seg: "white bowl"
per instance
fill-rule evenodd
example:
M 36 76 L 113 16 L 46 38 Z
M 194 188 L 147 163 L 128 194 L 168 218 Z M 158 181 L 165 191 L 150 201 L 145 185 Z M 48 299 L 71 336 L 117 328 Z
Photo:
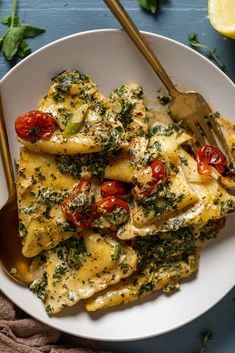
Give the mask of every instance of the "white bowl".
M 233 226 L 233 218 L 231 217 L 219 238 L 211 243 L 202 253 L 199 272 L 196 278 L 181 285 L 181 290 L 167 298 L 165 295 L 156 296 L 128 305 L 93 314 L 86 313 L 82 306 L 78 305 L 65 311 L 61 316 L 49 318 L 44 311 L 42 303 L 28 289 L 13 282 L 0 269 L 0 288 L 12 301 L 32 316 L 43 322 L 60 330 L 76 335 L 99 340 L 128 340 L 144 338 L 165 333 L 182 325 L 199 316 L 219 301 L 233 286 L 235 282 L 235 267 L 233 261 L 234 257 L 235 241 Z M 60 71 L 67 69 L 77 69 L 91 76 L 105 94 L 109 94 L 113 89 L 128 81 L 135 81 L 142 85 L 147 96 L 155 98 L 161 83 L 123 31 L 116 30 L 100 30 L 76 34 L 59 40 L 44 47 L 31 55 L 13 68 L 1 81 L 1 88 L 12 157 L 18 157 L 19 149 L 14 130 L 14 119 L 20 114 L 36 107 L 39 100 L 47 91 L 50 84 L 50 78 Z M 144 33 L 146 38 L 166 69 L 178 84 L 183 84 L 187 89 L 199 91 L 213 106 L 217 111 L 235 121 L 235 87 L 231 80 L 207 59 L 189 48 L 177 42 L 164 37 L 149 33 Z M 5 200 L 7 195 L 4 174 L 0 164 L 0 176 L 1 180 L 0 199 L 2 204 Z

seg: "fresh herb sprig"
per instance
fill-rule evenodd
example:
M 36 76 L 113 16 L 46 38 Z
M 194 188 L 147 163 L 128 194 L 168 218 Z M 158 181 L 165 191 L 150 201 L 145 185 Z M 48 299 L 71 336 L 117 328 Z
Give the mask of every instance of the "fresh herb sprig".
M 166 0 L 139 0 L 139 3 L 141 7 L 148 11 L 152 12 L 153 14 L 156 13 L 159 8 L 160 5 L 166 2 Z
M 204 44 L 201 44 L 198 39 L 196 33 L 191 33 L 188 37 L 188 39 L 192 47 L 205 50 L 207 52 L 207 56 L 208 58 L 213 60 L 221 70 L 225 72 L 227 71 L 226 67 L 220 60 L 216 54 L 216 49 L 212 49 L 208 46 Z
M 12 10 L 11 16 L 6 16 L 1 19 L 1 23 L 8 26 L 8 28 L 4 34 L 0 39 L 0 48 L 4 55 L 7 60 L 11 60 L 17 55 L 22 58 L 26 56 L 31 52 L 31 48 L 25 39 L 28 38 L 32 38 L 44 32 L 46 29 L 35 27 L 25 23 L 20 23 L 19 18 L 16 14 L 17 6 L 17 0 L 14 0 Z
M 212 340 L 213 339 L 213 335 L 211 331 L 208 330 L 208 331 L 202 333 L 201 336 L 201 340 L 200 349 L 199 353 L 204 353 L 206 349 L 208 342 Z

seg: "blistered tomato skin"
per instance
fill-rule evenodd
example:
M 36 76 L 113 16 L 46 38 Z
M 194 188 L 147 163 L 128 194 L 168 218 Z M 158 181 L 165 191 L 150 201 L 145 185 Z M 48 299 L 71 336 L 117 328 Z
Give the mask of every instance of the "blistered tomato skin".
M 152 180 L 145 184 L 137 184 L 134 189 L 134 197 L 138 199 L 151 196 L 153 194 L 157 191 L 159 182 L 165 183 L 167 180 L 167 172 L 165 167 L 162 162 L 162 161 L 157 159 L 151 162 L 150 165 L 152 172 Z
M 153 179 L 159 181 L 160 179 L 164 182 L 166 182 L 167 178 L 167 173 L 165 168 L 161 160 L 155 160 L 150 163 L 150 166 L 152 170 L 152 175 Z
M 68 196 L 63 202 L 61 206 L 63 213 L 67 215 L 71 220 L 73 224 L 77 227 L 84 228 L 88 228 L 90 227 L 92 223 L 92 219 L 91 212 L 87 211 L 88 212 L 80 211 L 79 208 L 79 195 L 84 195 L 83 200 L 85 196 L 90 190 L 90 183 L 85 181 L 76 184 L 76 185 Z
M 99 208 L 101 208 L 110 213 L 111 212 L 117 207 L 125 209 L 128 211 L 129 209 L 128 203 L 125 201 L 121 199 L 114 196 L 109 196 L 105 198 L 104 198 L 93 205 L 93 212 L 95 216 L 99 212 Z
M 211 166 L 215 167 L 221 174 L 224 173 L 225 169 L 227 165 L 227 160 L 225 156 L 219 148 L 215 146 L 207 144 L 206 144 L 196 151 L 196 159 L 198 166 L 197 170 L 199 174 L 204 175 L 210 175 L 213 169 L 209 166 Z
M 127 194 L 128 192 L 128 188 L 126 184 L 120 181 L 116 181 L 110 180 L 102 183 L 101 188 L 101 193 L 103 197 L 112 196 L 122 196 Z
M 39 139 L 49 140 L 56 127 L 56 122 L 52 115 L 48 113 L 42 112 L 38 110 L 32 110 L 25 114 L 21 115 L 16 119 L 15 124 L 15 128 L 16 132 L 19 137 L 28 141 L 33 142 Z

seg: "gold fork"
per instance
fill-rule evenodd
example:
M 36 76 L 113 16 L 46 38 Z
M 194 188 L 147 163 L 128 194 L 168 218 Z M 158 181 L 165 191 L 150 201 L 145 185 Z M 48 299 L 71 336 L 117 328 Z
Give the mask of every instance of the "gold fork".
M 170 114 L 173 120 L 182 122 L 183 126 L 190 130 L 193 135 L 196 139 L 197 145 L 202 146 L 208 143 L 215 146 L 220 147 L 217 141 L 218 140 L 223 148 L 227 158 L 228 164 L 231 168 L 231 170 L 235 171 L 235 162 L 217 119 L 209 106 L 203 97 L 199 93 L 191 91 L 185 92 L 180 92 L 170 78 L 153 51 L 134 23 L 118 0 L 103 0 L 106 4 L 140 51 L 153 69 L 167 89 L 171 97 L 171 102 L 169 108 Z M 235 182 L 228 178 L 223 177 L 214 167 L 212 176 L 219 180 L 226 188 L 235 190 Z

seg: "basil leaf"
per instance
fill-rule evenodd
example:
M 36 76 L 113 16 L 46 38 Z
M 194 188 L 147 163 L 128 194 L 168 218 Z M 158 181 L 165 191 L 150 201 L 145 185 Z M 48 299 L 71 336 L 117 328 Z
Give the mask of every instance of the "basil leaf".
M 10 27 L 5 34 L 3 39 L 3 43 L 2 48 L 4 55 L 5 56 L 7 60 L 11 60 L 15 56 L 24 37 L 24 28 L 21 26 L 17 26 L 19 27 Z
M 140 6 L 147 10 L 153 12 L 151 13 L 155 13 L 157 10 L 159 1 L 157 0 L 139 0 L 139 2 Z
M 10 27 L 11 25 L 12 20 L 12 16 L 6 16 L 1 19 L 1 23 Z M 19 18 L 18 16 L 14 16 L 14 26 L 17 26 L 19 23 Z
M 31 49 L 28 44 L 25 40 L 23 40 L 20 45 L 19 48 L 18 52 L 17 53 L 20 58 L 24 58 L 25 57 L 31 53 Z
M 32 26 L 28 24 L 23 23 L 23 24 L 19 25 L 24 29 L 24 38 L 31 38 L 35 37 L 40 34 L 46 31 L 45 30 L 44 28 L 40 28 Z
M 31 50 L 28 44 L 23 38 L 33 38 L 46 30 L 42 28 L 35 27 L 25 23 L 21 24 L 18 16 L 16 16 L 17 6 L 17 0 L 13 0 L 13 3 L 11 16 L 6 16 L 0 19 L 0 23 L 8 26 L 9 27 L 0 39 L 0 50 L 2 49 L 4 55 L 7 60 L 12 60 L 17 53 L 21 58 L 22 58 L 28 55 L 31 51 Z

